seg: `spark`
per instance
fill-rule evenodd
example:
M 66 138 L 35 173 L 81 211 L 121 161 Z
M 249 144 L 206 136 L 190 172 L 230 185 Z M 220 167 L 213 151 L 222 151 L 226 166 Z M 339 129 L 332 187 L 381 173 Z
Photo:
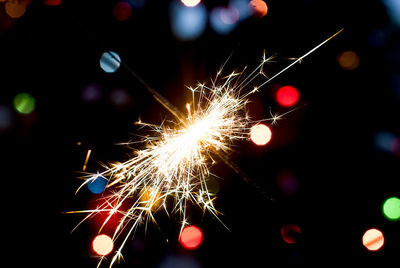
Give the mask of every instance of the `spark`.
M 247 112 L 250 95 L 256 93 L 271 80 L 303 59 L 336 35 L 342 31 L 340 31 L 320 44 L 267 80 L 249 90 L 246 88 L 259 76 L 266 77 L 264 73 L 264 65 L 273 60 L 275 56 L 267 57 L 264 51 L 261 62 L 249 75 L 243 77 L 244 72 L 234 71 L 226 76 L 222 77 L 225 62 L 209 86 L 205 83 L 200 83 L 195 87 L 188 87 L 192 95 L 192 102 L 186 104 L 186 112 L 182 113 L 155 90 L 151 88 L 131 70 L 121 62 L 146 88 L 160 104 L 164 106 L 175 118 L 174 123 L 157 125 L 145 123 L 140 121 L 137 124 L 151 129 L 155 135 L 143 137 L 143 148 L 134 151 L 132 156 L 127 162 L 107 164 L 104 171 L 93 176 L 89 174 L 78 190 L 84 185 L 91 182 L 99 176 L 107 178 L 107 194 L 103 195 L 104 202 L 94 209 L 74 211 L 68 213 L 89 213 L 81 222 L 100 214 L 108 214 L 99 231 L 109 222 L 113 215 L 118 215 L 119 219 L 112 237 L 113 241 L 119 241 L 119 245 L 110 262 L 110 266 L 122 259 L 122 251 L 129 237 L 133 235 L 138 226 L 150 222 L 156 223 L 155 214 L 159 211 L 165 211 L 169 216 L 172 212 L 180 215 L 181 231 L 189 222 L 187 211 L 187 207 L 190 203 L 198 206 L 205 212 L 212 214 L 222 223 L 218 216 L 220 212 L 214 206 L 215 195 L 208 191 L 207 180 L 213 175 L 210 169 L 217 160 L 221 160 L 241 176 L 247 183 L 254 184 L 236 165 L 229 160 L 229 156 L 234 149 L 235 141 L 249 139 L 249 130 L 252 123 L 270 120 L 275 123 L 288 113 L 280 114 L 271 114 L 271 118 L 253 122 Z M 106 256 L 102 256 L 98 264 L 99 267 Z
M 89 158 L 90 158 L 91 151 L 90 148 L 87 152 L 86 158 L 85 159 L 84 164 L 82 168 L 82 171 L 85 171 L 86 169 Z

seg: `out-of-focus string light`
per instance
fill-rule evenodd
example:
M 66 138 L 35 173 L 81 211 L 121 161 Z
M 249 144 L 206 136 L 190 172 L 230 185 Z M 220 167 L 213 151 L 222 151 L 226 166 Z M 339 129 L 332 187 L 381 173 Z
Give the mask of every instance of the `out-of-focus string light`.
M 200 4 L 193 7 L 189 7 L 181 5 L 177 5 L 173 2 L 171 9 L 171 28 L 173 33 L 176 38 L 184 41 L 188 41 L 196 39 L 201 36 L 205 29 L 207 25 L 207 11 L 204 5 Z
M 250 133 L 250 137 L 253 143 L 260 146 L 265 145 L 271 140 L 272 134 L 272 133 L 269 127 L 263 124 L 255 124 L 251 129 Z
M 229 3 L 229 7 L 233 8 L 237 10 L 239 14 L 239 21 L 241 21 L 249 17 L 250 15 L 249 3 L 248 0 L 231 0 Z
M 391 197 L 387 199 L 386 199 L 384 203 L 383 202 L 382 210 L 384 215 L 388 220 L 392 221 L 396 221 L 400 220 L 400 199 L 396 197 Z
M 5 4 L 5 10 L 9 17 L 10 16 L 12 18 L 19 18 L 23 16 L 25 14 L 27 6 L 31 2 L 28 0 L 8 0 Z
M 201 268 L 203 267 L 199 262 L 194 256 L 186 255 L 167 255 L 157 266 L 157 268 Z
M 121 60 L 118 54 L 114 52 L 110 51 L 108 52 L 104 52 L 101 57 L 100 60 L 100 66 L 103 70 L 104 72 L 108 73 L 112 73 L 116 71 L 120 66 Z
M 21 93 L 17 95 L 16 95 L 13 101 L 14 107 L 16 111 L 22 114 L 29 114 L 34 111 L 35 107 L 35 103 L 36 103 L 34 98 L 31 94 L 27 93 Z
M 117 89 L 113 89 L 110 93 L 109 96 L 111 103 L 118 107 L 122 109 L 127 108 L 131 105 L 133 101 L 133 97 L 124 89 L 120 88 L 115 88 Z
M 215 7 L 215 8 L 211 10 L 210 17 L 210 25 L 213 30 L 217 33 L 223 35 L 230 34 L 228 33 L 232 32 L 237 25 L 240 15 L 239 11 L 234 7 L 228 7 L 230 6 L 226 7 Z
M 400 26 L 400 1 L 396 0 L 382 0 L 383 4 L 386 6 L 387 12 L 392 22 L 398 26 Z
M 103 192 L 104 192 L 105 189 L 108 181 L 102 176 L 100 175 L 95 175 L 95 178 L 88 183 L 87 186 L 90 191 L 95 194 L 99 194 Z
M 282 238 L 286 243 L 291 244 L 296 243 L 301 233 L 301 229 L 298 225 L 292 224 L 285 224 L 281 229 L 281 234 Z
M 268 7 L 266 3 L 264 1 L 260 0 L 251 0 L 249 3 L 249 8 L 252 16 L 257 18 L 261 18 L 265 16 L 266 15 L 268 11 Z
M 354 70 L 358 68 L 360 64 L 360 59 L 357 54 L 353 51 L 344 51 L 338 55 L 337 60 L 338 64 L 342 67 L 341 68 L 347 71 L 349 71 Z
M 279 89 L 276 93 L 275 97 L 278 104 L 284 107 L 291 107 L 295 105 L 298 102 L 300 95 L 298 91 L 295 87 L 291 86 L 284 86 L 280 88 Z
M 381 249 L 384 244 L 384 236 L 382 232 L 380 230 L 373 228 L 374 229 L 370 229 L 365 232 L 362 238 L 362 242 L 365 247 L 369 250 L 372 251 L 376 251 L 380 249 Z
M 201 1 L 202 0 L 181 0 L 181 1 L 185 6 L 190 7 L 194 7 L 198 5 Z
M 92 247 L 95 253 L 100 256 L 105 256 L 112 252 L 114 245 L 112 238 L 107 235 L 103 234 L 99 234 L 101 235 L 98 235 L 94 238 L 92 243 Z
M 95 102 L 101 99 L 102 95 L 102 92 L 99 85 L 95 83 L 90 83 L 82 88 L 81 95 L 82 101 L 90 103 Z
M 139 9 L 144 7 L 146 3 L 146 0 L 128 0 L 129 4 L 134 8 Z
M 62 4 L 62 0 L 44 0 L 43 3 L 44 5 L 48 5 L 55 6 L 60 5 Z
M 193 226 L 188 226 L 183 229 L 181 234 L 180 237 L 180 241 L 181 245 L 187 249 L 194 249 L 198 247 L 202 242 L 203 238 L 203 234 L 201 230 L 197 227 L 192 225 Z
M 12 112 L 9 107 L 1 105 L 0 106 L 0 133 L 4 132 L 10 129 L 13 123 L 14 117 Z
M 124 21 L 129 19 L 132 13 L 132 8 L 130 4 L 128 2 L 120 1 L 121 2 L 117 2 L 114 7 L 113 12 L 114 17 L 119 21 Z
M 299 187 L 299 182 L 296 175 L 293 172 L 284 170 L 280 172 L 277 177 L 277 185 L 284 195 L 289 196 L 293 195 L 294 194 L 298 191 Z
M 400 155 L 400 138 L 393 133 L 388 131 L 380 131 L 375 134 L 374 139 L 374 144 L 376 149 L 383 152 L 392 154 L 396 155 Z

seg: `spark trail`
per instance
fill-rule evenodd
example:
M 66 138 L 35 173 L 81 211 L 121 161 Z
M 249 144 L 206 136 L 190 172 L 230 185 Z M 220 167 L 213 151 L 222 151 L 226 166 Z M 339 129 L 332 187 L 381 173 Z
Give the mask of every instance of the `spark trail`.
M 146 137 L 142 140 L 144 149 L 134 151 L 132 157 L 124 163 L 114 163 L 105 167 L 104 171 L 97 175 L 89 174 L 78 190 L 83 186 L 94 181 L 100 175 L 108 180 L 107 192 L 104 196 L 104 202 L 94 209 L 68 212 L 72 213 L 89 213 L 81 222 L 99 214 L 108 214 L 99 231 L 107 224 L 114 215 L 119 215 L 119 221 L 114 230 L 113 241 L 120 241 L 119 245 L 110 262 L 110 267 L 122 257 L 122 251 L 129 237 L 133 235 L 138 225 L 151 221 L 156 222 L 154 216 L 157 211 L 164 210 L 167 214 L 176 213 L 181 216 L 181 230 L 188 224 L 187 207 L 190 203 L 197 205 L 217 218 L 219 213 L 214 206 L 213 201 L 215 197 L 207 188 L 207 180 L 212 174 L 209 170 L 217 158 L 221 160 L 241 176 L 247 183 L 254 184 L 234 163 L 228 160 L 235 141 L 248 139 L 250 125 L 256 123 L 248 117 L 246 106 L 249 101 L 249 97 L 272 80 L 302 60 L 341 32 L 341 30 L 309 51 L 276 74 L 251 90 L 247 90 L 249 86 L 259 75 L 265 76 L 263 70 L 265 64 L 271 61 L 272 57 L 267 58 L 264 53 L 261 63 L 248 75 L 244 77 L 244 72 L 234 72 L 222 78 L 223 65 L 210 85 L 200 84 L 193 88 L 189 87 L 192 94 L 192 103 L 186 105 L 186 113 L 183 113 L 156 91 L 150 87 L 134 72 L 122 62 L 123 66 L 135 77 L 139 80 L 158 102 L 164 106 L 174 117 L 176 121 L 171 125 L 163 125 L 158 126 L 137 122 L 151 128 L 155 135 L 150 137 Z M 274 122 L 282 117 L 279 115 L 262 121 L 270 120 Z M 102 256 L 97 266 L 106 258 Z

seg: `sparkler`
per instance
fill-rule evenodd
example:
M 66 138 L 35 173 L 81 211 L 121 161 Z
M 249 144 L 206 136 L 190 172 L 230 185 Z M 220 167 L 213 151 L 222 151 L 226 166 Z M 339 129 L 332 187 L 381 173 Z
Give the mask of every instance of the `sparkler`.
M 222 78 L 223 65 L 210 85 L 202 84 L 188 88 L 192 93 L 192 101 L 186 105 L 186 113 L 181 112 L 156 91 L 150 87 L 127 66 L 121 62 L 145 87 L 153 96 L 162 105 L 174 116 L 175 120 L 171 125 L 162 124 L 158 126 L 141 122 L 136 123 L 148 127 L 157 135 L 143 138 L 144 149 L 134 151 L 134 157 L 123 163 L 114 163 L 105 167 L 104 171 L 95 175 L 90 174 L 79 188 L 94 181 L 99 175 L 107 179 L 108 194 L 103 196 L 104 202 L 93 210 L 73 211 L 69 213 L 85 212 L 89 214 L 81 222 L 102 213 L 108 214 L 99 231 L 107 224 L 114 215 L 119 214 L 120 219 L 114 230 L 113 241 L 121 241 L 117 250 L 111 259 L 110 266 L 122 258 L 122 251 L 128 239 L 140 224 L 151 221 L 156 222 L 154 215 L 158 210 L 164 210 L 167 214 L 178 213 L 181 218 L 181 230 L 188 224 L 187 207 L 189 203 L 197 205 L 217 218 L 219 213 L 215 207 L 213 201 L 216 197 L 207 189 L 207 180 L 212 175 L 210 168 L 219 158 L 236 172 L 247 182 L 253 184 L 235 164 L 229 161 L 229 154 L 232 153 L 234 141 L 248 139 L 250 125 L 254 123 L 269 120 L 276 121 L 281 118 L 283 114 L 259 121 L 252 121 L 247 112 L 246 106 L 249 102 L 249 97 L 276 77 L 302 60 L 341 32 L 343 29 L 321 43 L 270 78 L 266 77 L 264 73 L 264 65 L 274 59 L 264 54 L 260 64 L 248 75 L 244 77 L 244 72 L 234 72 Z M 265 81 L 258 86 L 248 91 L 249 85 L 260 75 L 265 77 Z M 106 256 L 102 256 L 98 264 L 99 267 Z

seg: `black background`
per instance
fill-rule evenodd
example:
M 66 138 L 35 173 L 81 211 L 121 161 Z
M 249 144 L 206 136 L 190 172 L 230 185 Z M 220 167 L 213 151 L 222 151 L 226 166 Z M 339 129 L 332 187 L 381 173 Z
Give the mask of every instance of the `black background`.
M 300 90 L 300 108 L 272 127 L 273 139 L 267 146 L 260 148 L 248 142 L 239 142 L 231 158 L 264 190 L 253 188 L 220 162 L 213 169 L 223 178 L 216 204 L 229 231 L 211 216 L 193 208 L 190 217 L 192 223 L 202 228 L 205 241 L 196 251 L 185 251 L 178 243 L 178 218 L 160 219 L 159 228 L 149 226 L 147 232 L 139 230 L 134 240 L 136 244 L 127 248 L 124 255 L 125 261 L 118 267 L 156 267 L 166 255 L 192 256 L 204 267 L 271 267 L 306 264 L 324 267 L 329 264 L 386 265 L 395 261 L 400 241 L 398 223 L 386 221 L 380 208 L 385 198 L 399 194 L 398 182 L 398 156 L 375 151 L 373 142 L 375 133 L 386 130 L 399 134 L 399 98 L 391 85 L 391 74 L 398 66 L 399 31 L 390 21 L 380 1 L 311 1 L 270 0 L 268 15 L 261 19 L 250 18 L 244 21 L 229 35 L 221 36 L 208 27 L 202 36 L 194 41 L 179 41 L 170 33 L 169 1 L 148 1 L 143 9 L 134 10 L 129 21 L 119 22 L 112 16 L 114 1 L 66 1 L 60 6 L 49 6 L 33 1 L 22 18 L 14 21 L 12 27 L 0 33 L 0 104 L 11 107 L 14 96 L 20 92 L 29 92 L 36 98 L 36 110 L 30 115 L 16 115 L 12 127 L 1 133 L 1 169 L 4 247 L 3 262 L 12 260 L 14 267 L 29 265 L 52 267 L 96 267 L 97 261 L 89 246 L 97 230 L 87 222 L 70 234 L 75 225 L 83 218 L 83 214 L 62 214 L 67 211 L 87 208 L 87 200 L 94 199 L 85 188 L 76 197 L 74 193 L 81 181 L 77 180 L 88 148 L 93 150 L 87 170 L 95 172 L 101 168 L 97 163 L 125 159 L 127 151 L 114 143 L 130 140 L 137 131 L 133 124 L 140 116 L 144 121 L 158 124 L 170 116 L 123 67 L 113 74 L 105 74 L 99 66 L 99 58 L 106 49 L 114 51 L 153 88 L 157 90 L 179 108 L 183 108 L 190 95 L 185 86 L 209 80 L 233 51 L 233 55 L 226 67 L 227 73 L 245 66 L 256 67 L 265 49 L 270 56 L 277 51 L 280 61 L 266 70 L 273 73 L 289 63 L 284 59 L 300 56 L 342 28 L 343 32 L 303 61 L 280 76 L 252 97 L 254 104 L 249 110 L 256 119 L 270 117 L 269 110 L 281 113 L 287 111 L 276 104 L 273 97 L 277 85 L 291 84 Z M 289 198 L 282 194 L 276 184 L 276 176 L 282 170 L 290 170 L 296 174 L 300 184 L 299 191 Z M 373 227 L 383 230 L 386 240 L 383 250 L 376 252 L 367 251 L 361 244 L 362 233 Z M 354 50 L 361 59 L 360 67 L 352 71 L 342 70 L 336 60 L 338 53 L 347 50 Z M 287 223 L 298 224 L 303 232 L 296 244 L 287 244 L 281 239 L 280 230 Z M 122 109 L 112 104 L 107 96 L 115 88 L 125 88 L 131 97 L 131 105 Z M 82 87 L 97 82 L 103 93 L 102 99 L 92 103 L 81 101 Z M 385 42 L 379 46 L 371 46 L 371 33 L 377 29 L 384 29 Z M 203 1 L 208 9 L 228 1 Z M 4 3 L 0 4 L 0 12 L 4 13 Z

